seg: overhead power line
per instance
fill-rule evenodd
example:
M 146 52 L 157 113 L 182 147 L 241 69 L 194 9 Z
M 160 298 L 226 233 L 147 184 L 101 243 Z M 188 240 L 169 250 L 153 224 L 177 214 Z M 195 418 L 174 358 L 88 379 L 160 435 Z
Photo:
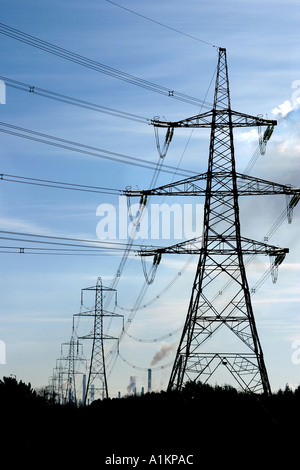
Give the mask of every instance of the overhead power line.
M 38 234 L 31 233 L 0 230 L 0 240 L 21 241 L 27 243 L 33 243 L 45 245 L 51 245 L 78 248 L 82 248 L 92 250 L 105 250 L 107 249 L 113 251 L 124 251 L 125 248 L 128 249 L 128 244 L 129 243 L 111 240 L 95 240 L 80 238 L 75 238 L 63 236 L 59 236 Z M 142 244 L 132 242 L 130 245 L 130 252 L 138 252 L 142 249 Z M 153 249 L 161 249 L 161 246 L 154 246 Z
M 38 255 L 73 256 L 110 256 L 113 254 L 106 250 L 104 252 L 100 251 L 101 252 L 95 252 L 95 250 L 73 249 L 43 248 L 35 247 L 13 246 L 0 246 L 0 253 L 5 254 L 13 254 Z
M 153 170 L 157 168 L 157 163 L 140 158 L 134 157 L 88 145 L 42 133 L 6 123 L 0 121 L 0 132 L 35 141 L 41 143 L 46 144 L 60 148 L 73 151 L 94 157 L 101 158 L 121 163 L 125 163 L 131 165 Z M 181 169 L 179 173 L 176 167 L 169 165 L 164 165 L 160 171 L 173 174 L 175 171 L 183 176 L 194 175 L 193 171 Z
M 104 0 L 120 8 L 140 17 L 168 29 L 195 40 L 213 47 L 215 48 L 219 46 L 217 46 L 209 42 L 189 34 L 177 29 L 164 24 L 161 22 L 155 20 L 128 8 L 125 7 L 121 5 L 110 0 Z
M 120 353 L 119 351 L 117 354 L 117 357 L 120 357 L 126 364 L 135 369 L 143 371 L 148 371 L 149 369 L 149 367 L 142 367 L 134 364 L 125 359 Z M 160 366 L 152 367 L 151 368 L 152 371 L 160 370 L 170 367 L 173 363 L 173 361 L 170 362 Z
M 204 101 L 186 94 L 178 92 L 174 90 L 140 78 L 117 69 L 111 67 L 68 50 L 11 27 L 3 23 L 0 23 L 0 33 L 17 40 L 49 53 L 85 67 L 107 75 L 153 92 L 179 100 L 199 107 L 199 105 L 211 109 L 213 105 Z
M 0 234 L 4 234 L 0 238 L 0 239 L 15 240 L 26 242 L 32 242 L 41 244 L 60 245 L 64 246 L 81 248 L 98 249 L 102 249 L 106 247 L 112 249 L 123 250 L 127 244 L 122 242 L 114 241 L 83 239 L 59 236 L 54 236 L 48 235 L 19 232 L 0 230 Z M 131 245 L 136 249 L 140 249 L 140 245 L 136 244 Z M 26 238 L 12 238 L 12 236 L 23 237 L 28 237 Z M 66 241 L 71 242 L 77 242 L 75 243 L 66 243 Z
M 101 187 L 71 183 L 36 178 L 13 175 L 2 173 L 4 174 L 0 174 L 0 181 L 4 181 L 32 185 L 36 186 L 40 186 L 52 188 L 69 190 L 85 192 L 94 193 L 108 194 L 117 195 L 122 195 L 123 191 L 119 189 L 115 189 L 111 188 Z
M 49 90 L 44 89 L 33 85 L 31 85 L 2 76 L 0 76 L 0 79 L 4 81 L 6 86 L 23 91 L 31 93 L 32 95 L 36 95 L 40 96 L 68 104 L 98 112 L 133 121 L 140 122 L 146 124 L 150 124 L 151 120 L 145 117 L 138 115 L 107 107 L 103 106 L 90 102 L 72 97 Z

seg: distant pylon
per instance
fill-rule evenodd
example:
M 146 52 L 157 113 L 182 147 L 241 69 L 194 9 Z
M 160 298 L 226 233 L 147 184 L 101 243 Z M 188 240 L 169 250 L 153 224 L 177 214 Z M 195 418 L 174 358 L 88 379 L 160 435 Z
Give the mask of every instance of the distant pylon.
M 143 197 L 153 195 L 174 196 L 205 196 L 203 233 L 202 237 L 165 248 L 140 250 L 140 255 L 149 256 L 165 253 L 196 253 L 200 255 L 185 323 L 167 389 L 181 389 L 186 382 L 194 381 L 208 382 L 216 371 L 228 371 L 244 391 L 270 394 L 270 385 L 254 317 L 244 263 L 243 254 L 267 254 L 275 258 L 274 264 L 275 268 L 280 264 L 289 250 L 259 242 L 241 236 L 238 199 L 239 195 L 283 194 L 299 196 L 300 190 L 289 185 L 283 185 L 236 173 L 233 137 L 233 127 L 267 126 L 269 135 L 278 122 L 237 112 L 231 109 L 226 53 L 226 49 L 220 47 L 219 52 L 213 110 L 176 122 L 153 120 L 152 124 L 157 127 L 175 128 L 176 127 L 211 128 L 208 167 L 208 172 L 153 189 L 141 191 L 124 191 L 126 195 Z M 221 329 L 223 334 L 214 342 L 216 335 Z M 200 186 L 202 180 L 206 180 L 206 189 Z M 221 349 L 225 337 L 227 342 L 225 348 Z
M 106 311 L 103 310 L 103 306 L 104 292 L 115 290 L 102 285 L 101 277 L 98 277 L 96 286 L 86 288 L 82 290 L 82 298 L 81 302 L 83 305 L 83 293 L 86 291 L 95 291 L 95 298 L 94 307 L 87 311 L 76 314 L 75 316 L 93 317 L 93 327 L 91 333 L 87 335 L 78 337 L 81 339 L 88 340 L 92 340 L 92 344 L 88 375 L 85 394 L 85 405 L 87 401 L 89 395 L 92 401 L 97 394 L 99 398 L 108 398 L 108 387 L 106 374 L 104 341 L 109 339 L 112 340 L 117 339 L 104 333 L 103 319 L 106 317 L 121 317 L 121 315 Z
M 83 356 L 82 345 L 80 344 L 75 332 L 74 325 L 74 318 L 73 323 L 71 339 L 68 343 L 62 343 L 61 348 L 61 356 L 59 360 L 58 373 L 58 397 L 61 402 L 65 403 L 67 402 L 76 404 L 78 399 L 76 389 L 76 375 L 83 373 L 78 370 L 79 364 L 84 363 L 86 368 L 86 360 Z M 64 350 L 66 346 L 68 348 L 68 352 L 66 356 L 64 354 Z M 66 376 L 66 383 L 64 384 L 63 376 Z M 65 367 L 62 365 L 65 364 Z
M 74 333 L 74 329 L 73 329 L 71 338 L 69 343 L 68 370 L 68 374 L 66 392 L 66 401 L 69 403 L 76 403 L 77 399 L 76 394 L 75 369 L 75 342 L 76 342 Z

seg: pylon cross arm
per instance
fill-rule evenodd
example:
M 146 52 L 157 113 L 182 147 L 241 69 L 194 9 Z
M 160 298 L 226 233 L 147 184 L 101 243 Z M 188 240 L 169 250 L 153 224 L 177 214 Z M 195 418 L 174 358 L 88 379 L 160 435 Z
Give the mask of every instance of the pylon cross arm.
M 195 238 L 166 247 L 142 249 L 137 252 L 143 256 L 153 256 L 158 253 L 185 254 L 203 254 L 207 250 L 210 254 L 221 255 L 234 255 L 238 253 L 238 248 L 235 243 L 237 238 L 228 236 L 224 237 L 220 234 L 212 237 L 208 237 L 208 243 L 205 249 L 202 245 L 202 237 Z M 289 248 L 280 248 L 276 246 L 250 239 L 245 237 L 241 237 L 241 245 L 242 253 L 250 255 L 253 254 L 261 254 L 278 257 L 285 256 L 285 254 L 289 252 Z
M 296 195 L 300 196 L 300 188 L 296 188 L 289 184 L 287 185 L 282 184 L 243 174 L 241 173 L 236 173 L 237 181 L 237 189 L 239 195 L 273 195 L 277 194 Z
M 226 181 L 232 181 L 232 173 L 227 171 L 218 171 L 211 174 L 203 173 L 197 175 L 155 188 L 147 190 L 127 190 L 122 193 L 127 196 L 142 197 L 152 195 L 177 196 L 203 196 L 207 194 L 207 189 L 201 186 L 196 182 L 205 180 L 209 177 L 213 182 L 213 186 L 210 190 L 210 195 L 215 196 L 231 196 L 234 190 L 226 186 Z M 260 195 L 275 195 L 282 194 L 295 196 L 299 198 L 300 194 L 300 188 L 293 187 L 292 185 L 286 185 L 254 177 L 240 173 L 236 173 L 236 177 L 237 191 L 239 196 Z
M 150 122 L 154 127 L 173 128 L 183 128 L 187 127 L 196 128 L 210 128 L 213 120 L 215 120 L 214 124 L 216 128 L 231 125 L 234 127 L 250 127 L 273 126 L 277 125 L 277 121 L 262 118 L 258 116 L 254 116 L 224 108 L 224 109 L 213 110 L 193 116 L 183 120 L 175 122 L 169 121 L 162 121 L 154 119 Z
M 276 126 L 277 124 L 277 120 L 272 120 L 261 118 L 263 117 L 249 115 L 247 114 L 231 110 L 231 115 L 232 123 L 233 127 L 250 127 L 271 126 Z M 220 111 L 223 112 L 224 114 L 224 111 Z

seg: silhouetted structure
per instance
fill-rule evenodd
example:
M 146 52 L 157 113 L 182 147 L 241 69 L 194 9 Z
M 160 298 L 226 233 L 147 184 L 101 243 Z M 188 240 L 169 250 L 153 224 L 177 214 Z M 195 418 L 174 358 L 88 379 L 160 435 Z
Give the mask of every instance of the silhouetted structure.
M 98 277 L 96 286 L 86 288 L 82 289 L 82 297 L 81 302 L 83 305 L 83 293 L 86 291 L 95 291 L 95 298 L 94 307 L 87 311 L 75 315 L 75 316 L 92 317 L 93 319 L 93 328 L 90 334 L 80 337 L 80 339 L 88 340 L 92 340 L 92 345 L 89 369 L 86 387 L 84 404 L 86 404 L 89 396 L 92 402 L 95 398 L 95 394 L 98 393 L 98 397 L 102 398 L 108 398 L 108 388 L 106 374 L 105 362 L 104 341 L 109 339 L 111 340 L 118 339 L 104 333 L 103 320 L 106 317 L 120 317 L 120 315 L 110 312 L 104 311 L 103 306 L 103 302 L 104 292 L 109 291 L 114 291 L 114 289 L 102 286 L 102 281 L 100 277 Z
M 266 137 L 263 146 L 260 138 L 261 153 L 265 151 L 265 145 L 272 133 L 276 121 L 237 112 L 231 109 L 226 51 L 223 47 L 219 51 L 213 110 L 178 122 L 152 121 L 154 127 L 167 127 L 167 137 L 176 128 L 210 128 L 211 132 L 207 172 L 157 188 L 143 191 L 127 191 L 126 195 L 139 196 L 145 199 L 150 195 L 177 196 L 205 195 L 203 236 L 198 238 L 174 245 L 166 248 L 141 250 L 141 255 L 157 257 L 163 253 L 199 253 L 199 259 L 187 315 L 170 378 L 168 390 L 181 390 L 185 382 L 193 381 L 208 382 L 217 369 L 221 374 L 224 367 L 245 391 L 270 394 L 270 386 L 253 312 L 243 257 L 244 254 L 269 254 L 274 260 L 271 269 L 276 270 L 283 260 L 288 250 L 250 239 L 241 236 L 238 197 L 243 195 L 265 195 L 274 194 L 299 195 L 300 190 L 287 185 L 283 185 L 237 173 L 235 165 L 235 156 L 233 138 L 233 128 L 239 128 L 267 126 Z M 213 344 L 216 333 L 222 330 L 221 342 Z M 227 342 L 226 349 L 220 349 L 220 343 L 224 342 L 224 335 Z M 206 179 L 206 188 L 201 188 L 200 183 Z

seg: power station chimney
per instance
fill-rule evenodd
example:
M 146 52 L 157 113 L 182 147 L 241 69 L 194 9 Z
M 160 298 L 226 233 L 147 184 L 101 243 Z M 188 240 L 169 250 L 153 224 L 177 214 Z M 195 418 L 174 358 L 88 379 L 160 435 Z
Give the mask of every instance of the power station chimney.
M 94 384 L 91 385 L 90 394 L 90 398 L 91 402 L 93 402 L 95 398 L 95 388 Z
M 152 384 L 151 385 L 152 377 L 152 372 L 150 368 L 148 370 L 148 392 L 151 392 Z
M 83 389 L 82 396 L 82 401 L 83 405 L 85 403 L 86 387 L 86 374 L 83 374 L 83 381 L 82 385 Z

